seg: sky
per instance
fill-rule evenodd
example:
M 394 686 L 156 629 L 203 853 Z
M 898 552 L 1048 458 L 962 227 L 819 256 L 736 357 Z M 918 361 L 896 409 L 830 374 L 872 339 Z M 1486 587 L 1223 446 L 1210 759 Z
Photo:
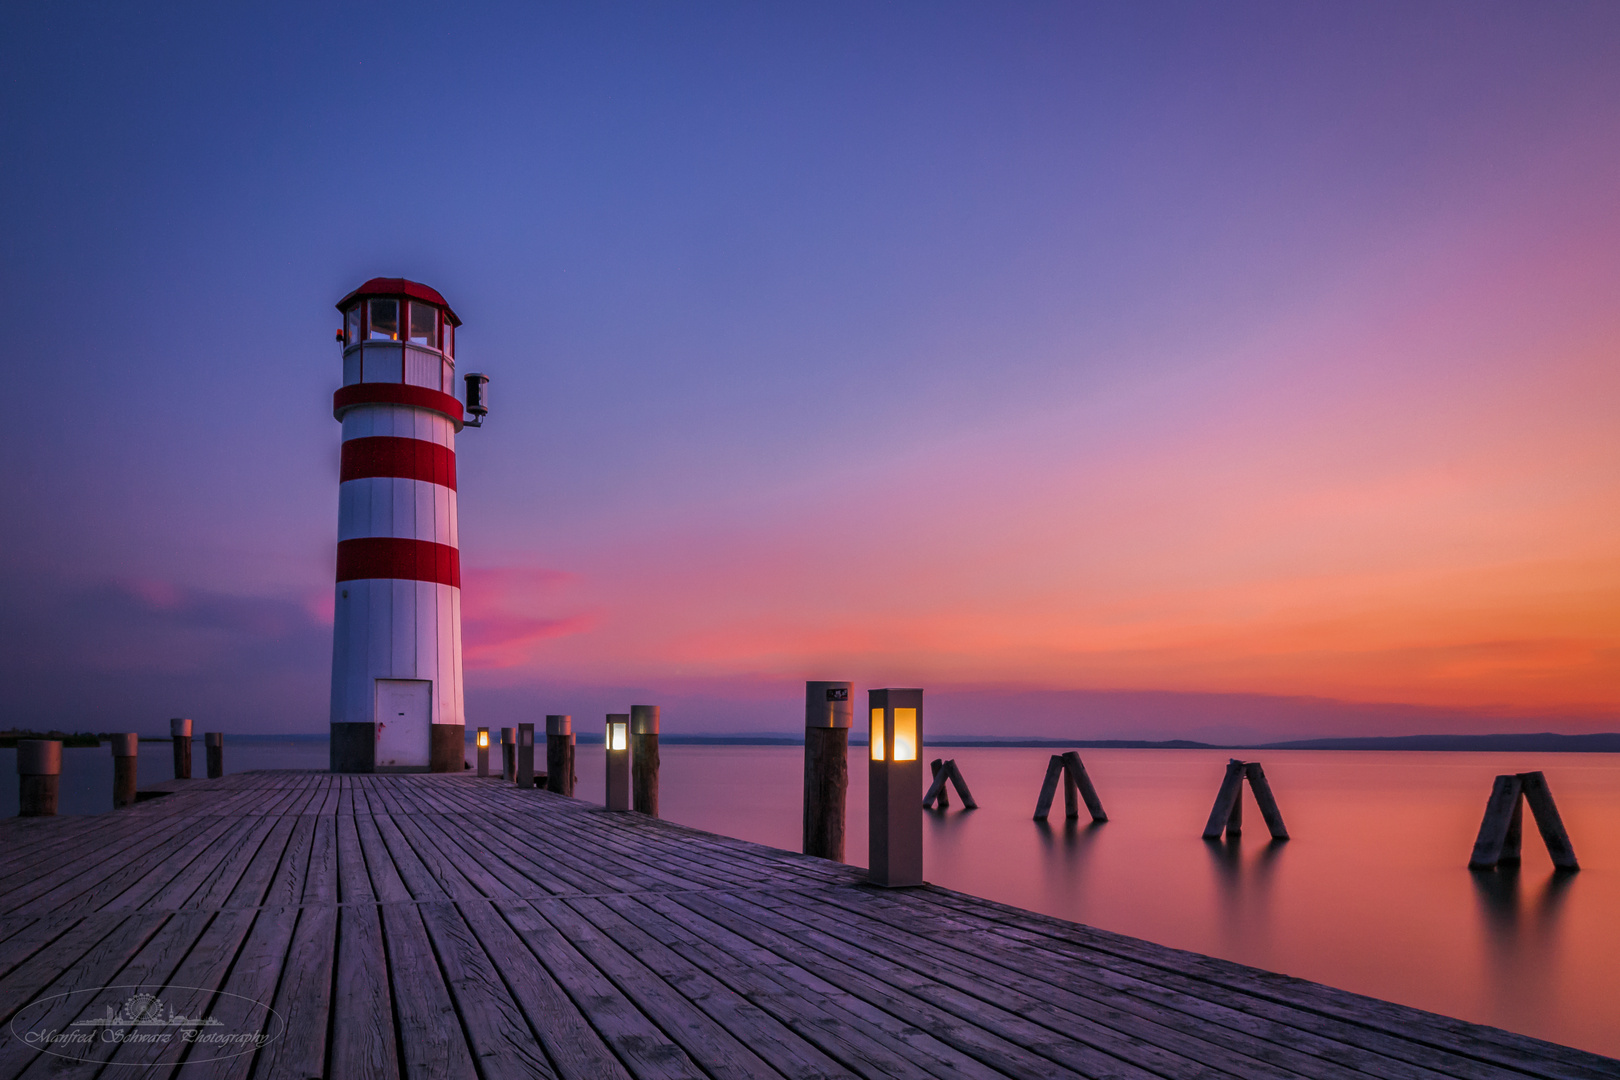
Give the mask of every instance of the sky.
M 10 4 L 0 46 L 0 361 L 18 396 L 2 440 L 0 663 L 10 724 L 128 730 L 189 713 L 229 731 L 322 732 L 327 721 L 338 475 L 336 300 L 372 276 L 404 276 L 439 289 L 462 318 L 458 365 L 491 376 L 489 424 L 457 439 L 468 719 L 490 725 L 662 703 L 667 732 L 797 731 L 804 679 L 926 688 L 930 732 L 1088 737 L 1274 738 L 1443 731 L 1616 730 L 1620 705 L 1620 6 L 1452 3 L 199 5 Z

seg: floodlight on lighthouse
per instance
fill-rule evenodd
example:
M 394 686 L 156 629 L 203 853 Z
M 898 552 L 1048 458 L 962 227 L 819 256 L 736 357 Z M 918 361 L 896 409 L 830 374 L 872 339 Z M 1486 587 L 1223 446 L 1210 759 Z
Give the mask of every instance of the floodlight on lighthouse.
M 466 387 L 466 410 L 473 418 L 465 422 L 466 427 L 481 427 L 484 417 L 488 414 L 487 399 L 488 376 L 480 373 L 469 373 L 464 376 Z

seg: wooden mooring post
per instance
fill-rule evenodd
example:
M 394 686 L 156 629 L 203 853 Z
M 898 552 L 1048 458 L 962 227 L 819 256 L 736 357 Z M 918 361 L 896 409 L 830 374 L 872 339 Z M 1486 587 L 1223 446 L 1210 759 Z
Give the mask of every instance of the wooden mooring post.
M 224 775 L 223 764 L 223 733 L 211 732 L 204 735 L 205 746 L 206 768 L 208 778 L 219 778 Z
M 1540 833 L 1556 868 L 1563 871 L 1578 871 L 1579 865 L 1543 772 L 1498 775 L 1495 779 L 1469 864 L 1470 870 L 1491 870 L 1502 864 L 1519 864 L 1521 857 L 1523 806 L 1528 802 Z
M 516 782 L 516 729 L 511 727 L 501 727 L 502 779 L 508 782 Z
M 531 789 L 535 787 L 534 772 L 534 724 L 518 724 L 517 730 L 515 783 L 519 789 Z
M 172 718 L 170 722 L 171 736 L 173 747 L 174 779 L 191 779 L 192 743 L 192 720 L 185 718 Z
M 635 705 L 631 707 L 630 722 L 632 745 L 632 764 L 633 810 L 655 817 L 659 816 L 659 727 L 660 711 L 658 706 L 646 705 Z
M 1038 799 L 1033 819 L 1043 821 L 1048 818 L 1060 778 L 1064 787 L 1066 819 L 1077 819 L 1079 815 L 1079 802 L 1083 800 L 1094 822 L 1100 823 L 1108 821 L 1106 812 L 1077 752 L 1070 751 L 1060 755 L 1051 755 Z
M 114 768 L 113 777 L 113 804 L 116 809 L 136 803 L 138 783 L 138 733 L 121 733 L 111 736 L 111 750 Z
M 1228 839 L 1236 839 L 1242 835 L 1242 792 L 1246 779 L 1273 840 L 1288 840 L 1289 835 L 1262 767 L 1258 762 L 1244 762 L 1234 758 L 1229 760 L 1223 780 L 1203 834 L 1205 840 L 1218 840 L 1224 831 Z
M 18 740 L 16 758 L 19 777 L 19 817 L 55 816 L 58 812 L 62 743 L 56 740 L 30 740 Z
M 947 809 L 949 805 L 949 798 L 947 790 L 947 781 L 955 787 L 965 809 L 977 809 L 978 805 L 972 796 L 958 767 L 953 759 L 945 760 L 936 759 L 930 763 L 933 776 L 933 780 L 923 799 L 923 808 L 931 809 L 936 800 L 939 810 Z
M 804 854 L 842 862 L 844 858 L 848 781 L 848 742 L 853 716 L 853 683 L 845 681 L 806 681 L 804 778 L 802 817 L 802 850 Z
M 576 780 L 575 769 L 575 738 L 571 724 L 571 714 L 553 714 L 546 717 L 547 744 L 547 791 L 573 797 Z

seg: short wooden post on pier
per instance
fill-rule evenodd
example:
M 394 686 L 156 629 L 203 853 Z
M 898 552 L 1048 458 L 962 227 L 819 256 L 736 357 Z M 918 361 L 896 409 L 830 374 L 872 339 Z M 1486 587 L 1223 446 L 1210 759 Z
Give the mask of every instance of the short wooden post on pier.
M 547 746 L 547 790 L 570 797 L 574 794 L 575 777 L 575 738 L 571 724 L 571 715 L 555 714 L 546 716 Z
M 605 776 L 605 805 L 608 810 L 627 811 L 631 809 L 630 777 L 629 714 L 607 714 L 604 740 Z
M 1229 760 L 1223 780 L 1203 834 L 1205 840 L 1218 840 L 1224 831 L 1228 839 L 1240 838 L 1242 830 L 1242 795 L 1244 782 L 1247 781 L 1273 840 L 1288 840 L 1289 835 L 1262 767 L 1258 762 L 1244 762 L 1234 758 Z
M 1059 781 L 1063 782 L 1065 801 L 1065 817 L 1071 820 L 1079 818 L 1079 805 L 1082 800 L 1094 822 L 1100 823 L 1108 821 L 1106 812 L 1079 755 L 1075 750 L 1059 755 L 1051 755 L 1033 816 L 1035 820 L 1047 820 Z
M 949 807 L 949 797 L 947 791 L 947 782 L 955 786 L 966 810 L 978 808 L 954 759 L 944 760 L 936 759 L 929 764 L 933 773 L 933 780 L 923 799 L 923 808 L 930 809 L 936 802 L 940 811 Z
M 1469 865 L 1471 870 L 1490 870 L 1502 864 L 1518 864 L 1521 857 L 1523 807 L 1527 801 L 1556 869 L 1567 871 L 1579 870 L 1579 864 L 1543 773 L 1537 772 L 1498 775 L 1495 779 Z
M 58 812 L 62 743 L 56 740 L 19 740 L 17 744 L 17 766 L 19 777 L 19 817 L 55 816 Z
M 650 705 L 633 705 L 630 714 L 630 729 L 632 742 L 633 810 L 655 817 L 659 816 L 659 707 Z
M 802 850 L 804 854 L 842 862 L 844 858 L 848 777 L 848 739 L 853 717 L 853 683 L 840 681 L 806 681 L 804 778 L 802 828 Z
M 116 809 L 135 804 L 138 785 L 138 733 L 120 733 L 111 736 L 111 750 L 113 761 L 113 804 Z
M 869 690 L 870 739 L 869 750 L 869 882 L 890 887 L 921 885 L 923 881 L 922 816 L 918 807 L 922 794 L 923 690 L 887 688 Z
M 223 764 L 223 733 L 211 732 L 204 735 L 207 774 L 208 778 L 219 778 L 224 775 Z
M 516 776 L 516 729 L 511 727 L 501 727 L 502 779 L 508 782 L 515 782 Z
M 487 777 L 489 773 L 489 728 L 480 726 L 476 731 L 475 739 L 476 761 L 476 775 L 481 778 Z
M 170 722 L 171 736 L 173 747 L 174 779 L 191 779 L 192 743 L 192 720 L 185 718 L 172 718 Z
M 516 748 L 516 768 L 515 783 L 519 789 L 533 789 L 535 785 L 534 774 L 534 725 L 530 723 L 518 724 Z

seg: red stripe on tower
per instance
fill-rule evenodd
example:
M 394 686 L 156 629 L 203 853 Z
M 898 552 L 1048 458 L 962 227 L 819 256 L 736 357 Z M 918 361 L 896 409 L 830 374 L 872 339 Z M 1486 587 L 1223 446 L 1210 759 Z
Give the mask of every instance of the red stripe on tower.
M 336 578 L 338 582 L 367 579 L 388 579 L 422 581 L 460 588 L 459 552 L 456 548 L 430 541 L 393 537 L 369 537 L 338 541 Z
M 344 441 L 341 452 L 341 481 L 380 477 L 409 479 L 436 484 L 456 490 L 455 452 L 449 448 L 425 440 L 388 436 L 369 436 Z

